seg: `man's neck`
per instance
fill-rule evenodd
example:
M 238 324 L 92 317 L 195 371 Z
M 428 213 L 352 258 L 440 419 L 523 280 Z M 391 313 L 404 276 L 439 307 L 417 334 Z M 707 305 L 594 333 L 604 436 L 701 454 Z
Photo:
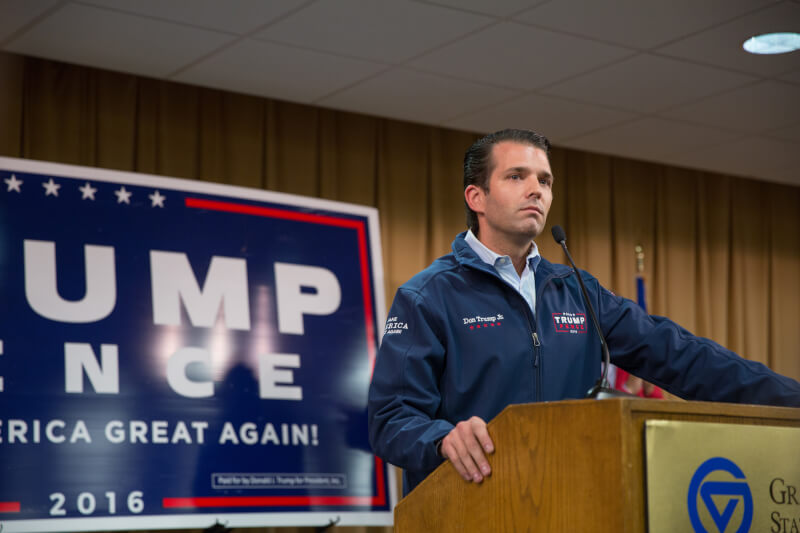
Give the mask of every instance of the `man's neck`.
M 527 263 L 527 257 L 530 252 L 533 245 L 531 240 L 519 242 L 515 242 L 505 239 L 493 238 L 477 232 L 476 236 L 481 243 L 497 254 L 509 256 L 518 274 L 521 275 Z

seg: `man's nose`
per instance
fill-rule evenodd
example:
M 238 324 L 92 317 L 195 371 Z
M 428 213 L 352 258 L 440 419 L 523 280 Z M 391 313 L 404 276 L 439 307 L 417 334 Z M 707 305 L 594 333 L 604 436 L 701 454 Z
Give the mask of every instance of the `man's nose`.
M 527 192 L 527 197 L 535 197 L 537 198 L 541 196 L 542 192 L 542 186 L 538 179 L 534 178 L 529 180 L 529 184 Z

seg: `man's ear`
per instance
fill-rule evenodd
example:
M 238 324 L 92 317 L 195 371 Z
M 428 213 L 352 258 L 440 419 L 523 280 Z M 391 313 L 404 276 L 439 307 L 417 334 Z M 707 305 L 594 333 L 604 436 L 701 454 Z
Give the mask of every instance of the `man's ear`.
M 483 213 L 486 193 L 482 188 L 475 185 L 469 185 L 464 192 L 466 202 L 470 209 L 476 213 Z

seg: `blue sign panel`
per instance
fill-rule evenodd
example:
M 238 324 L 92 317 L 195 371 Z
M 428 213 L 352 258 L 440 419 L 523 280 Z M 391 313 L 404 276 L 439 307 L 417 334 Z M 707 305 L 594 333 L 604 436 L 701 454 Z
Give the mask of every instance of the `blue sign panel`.
M 389 525 L 396 496 L 391 470 L 371 453 L 367 438 L 366 401 L 384 310 L 377 212 L 371 208 L 242 188 L 128 173 L 0 158 L 0 521 L 4 532 L 207 527 L 218 521 L 232 526 L 355 524 Z

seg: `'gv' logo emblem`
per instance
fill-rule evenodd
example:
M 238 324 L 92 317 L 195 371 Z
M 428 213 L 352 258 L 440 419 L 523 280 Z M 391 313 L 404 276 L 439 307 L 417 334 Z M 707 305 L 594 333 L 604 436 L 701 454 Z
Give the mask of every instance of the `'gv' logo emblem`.
M 737 465 L 728 459 L 721 457 L 715 457 L 706 461 L 698 467 L 693 476 L 690 483 L 687 502 L 689 514 L 694 531 L 698 533 L 712 533 L 703 526 L 698 507 L 701 500 L 719 533 L 728 533 L 728 527 L 740 502 L 743 506 L 741 513 L 741 519 L 737 529 L 731 528 L 730 532 L 743 533 L 749 532 L 753 516 L 753 502 L 750 489 L 745 479 L 745 475 Z M 725 472 L 738 481 L 729 481 L 705 480 L 709 475 L 717 472 Z

